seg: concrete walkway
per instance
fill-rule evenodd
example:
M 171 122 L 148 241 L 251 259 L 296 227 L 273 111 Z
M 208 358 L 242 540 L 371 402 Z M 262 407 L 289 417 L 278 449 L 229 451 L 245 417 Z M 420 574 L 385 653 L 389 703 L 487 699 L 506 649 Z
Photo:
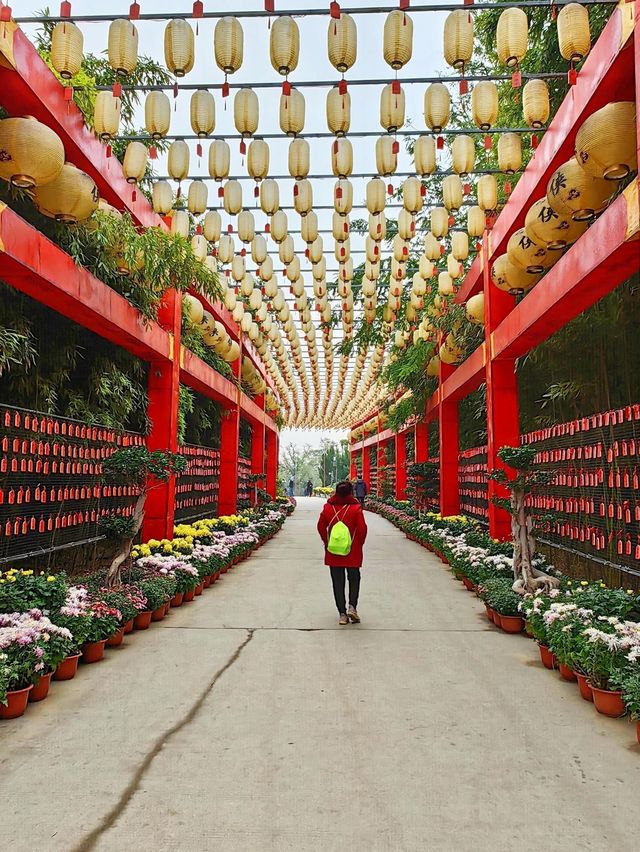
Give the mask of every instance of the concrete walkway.
M 631 724 L 600 717 L 575 689 L 541 667 L 533 643 L 523 637 L 508 637 L 488 625 L 477 600 L 452 579 L 436 558 L 371 514 L 360 607 L 363 625 L 339 628 L 315 527 L 321 500 L 304 498 L 280 535 L 198 600 L 147 632 L 135 635 L 100 664 L 83 668 L 73 682 L 54 685 L 50 699 L 30 707 L 24 719 L 0 724 L 0 848 L 9 852 L 94 849 L 248 852 L 331 852 L 348 848 L 363 852 L 493 852 L 574 850 L 637 850 L 640 833 L 640 754 Z

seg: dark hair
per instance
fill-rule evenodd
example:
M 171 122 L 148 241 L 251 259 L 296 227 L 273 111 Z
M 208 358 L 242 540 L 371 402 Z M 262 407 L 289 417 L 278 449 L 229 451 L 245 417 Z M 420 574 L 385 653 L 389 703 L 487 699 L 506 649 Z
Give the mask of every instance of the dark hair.
M 340 497 L 346 497 L 351 495 L 353 490 L 351 481 L 342 481 L 336 485 L 336 495 Z

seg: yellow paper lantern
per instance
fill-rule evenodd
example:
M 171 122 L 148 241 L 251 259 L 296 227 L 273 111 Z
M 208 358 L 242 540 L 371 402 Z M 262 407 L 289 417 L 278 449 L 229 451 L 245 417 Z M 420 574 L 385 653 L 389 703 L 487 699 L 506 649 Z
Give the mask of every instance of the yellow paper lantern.
M 528 21 L 526 12 L 519 8 L 511 7 L 502 12 L 498 20 L 496 36 L 497 50 L 499 61 L 509 67 L 515 67 L 520 63 L 526 54 L 528 45 Z
M 339 214 L 346 215 L 351 211 L 353 203 L 353 187 L 349 180 L 343 179 L 339 179 L 334 186 L 334 208 Z
M 498 117 L 499 103 L 498 92 L 496 84 L 491 81 L 476 82 L 472 90 L 472 115 L 474 124 L 482 130 L 487 131 L 494 125 Z
M 206 239 L 210 242 L 217 243 L 221 235 L 221 218 L 219 212 L 216 210 L 212 210 L 206 212 L 203 223 L 203 232 Z
M 237 215 L 242 208 L 242 188 L 240 183 L 236 180 L 228 180 L 224 186 L 223 206 L 226 212 L 231 215 Z
M 449 272 L 440 272 L 438 278 L 438 292 L 443 296 L 453 295 L 454 291 L 454 286 L 452 278 Z
M 301 133 L 304 127 L 305 117 L 305 101 L 302 93 L 298 90 L 292 87 L 288 95 L 282 94 L 280 98 L 279 118 L 281 131 L 289 136 L 296 136 Z
M 560 214 L 550 208 L 546 196 L 534 203 L 527 213 L 525 220 L 525 230 L 528 237 L 538 245 L 551 250 L 561 250 L 576 241 L 584 232 L 589 224 L 585 221 L 581 222 L 573 220 L 570 215 Z
M 177 18 L 169 21 L 165 29 L 164 40 L 165 63 L 170 72 L 180 79 L 193 68 L 195 45 L 194 34 L 190 25 L 182 18 Z
M 637 170 L 636 130 L 636 112 L 634 102 L 612 102 L 598 110 L 585 120 L 576 135 L 575 152 L 576 160 L 590 177 L 611 180 L 619 180 L 624 178 L 631 172 Z
M 235 248 L 232 236 L 226 233 L 222 233 L 219 237 L 219 241 L 218 245 L 217 254 L 220 263 L 225 264 L 231 263 L 235 255 Z
M 343 136 L 349 131 L 350 123 L 351 99 L 348 91 L 343 94 L 341 94 L 337 86 L 330 89 L 327 95 L 326 108 L 327 125 L 330 132 L 339 137 Z
M 446 209 L 451 212 L 456 212 L 462 206 L 463 196 L 463 189 L 461 180 L 458 175 L 447 175 L 443 180 L 442 186 L 443 202 Z
M 404 208 L 399 211 L 397 223 L 398 227 L 398 233 L 403 240 L 411 240 L 415 235 L 415 229 L 416 225 L 414 216 L 410 211 Z
M 447 271 L 451 278 L 454 279 L 458 278 L 462 275 L 463 269 L 462 265 L 458 259 L 457 260 L 451 252 L 447 257 Z
M 288 157 L 288 165 L 291 176 L 299 180 L 307 176 L 310 169 L 310 151 L 308 142 L 303 139 L 295 139 L 289 144 Z
M 520 170 L 522 163 L 522 150 L 520 133 L 505 133 L 500 135 L 498 142 L 498 159 L 499 169 L 508 174 L 513 174 Z
M 349 217 L 341 215 L 334 211 L 332 218 L 332 234 L 335 241 L 340 242 L 346 241 L 349 237 L 350 228 Z
M 272 217 L 279 209 L 279 188 L 277 182 L 272 179 L 266 179 L 261 183 L 260 190 L 260 205 L 263 212 Z
M 255 234 L 251 242 L 251 250 L 252 258 L 257 265 L 262 264 L 266 258 L 268 253 L 266 240 L 262 234 Z
M 179 181 L 183 180 L 188 176 L 190 160 L 190 151 L 187 143 L 183 140 L 176 140 L 170 145 L 167 160 L 167 169 L 169 174 L 174 180 Z
M 447 209 L 443 208 L 434 208 L 431 212 L 431 232 L 434 237 L 438 239 L 445 237 L 448 233 L 448 223 L 449 215 Z
M 478 206 L 471 206 L 467 212 L 467 231 L 469 236 L 477 238 L 482 237 L 486 226 L 486 218 L 484 210 Z
M 233 279 L 238 283 L 242 282 L 246 275 L 246 265 L 244 257 L 239 254 L 234 254 L 231 263 L 231 274 Z M 252 280 L 249 275 L 249 279 L 252 288 Z
M 339 17 L 330 19 L 327 34 L 327 45 L 329 61 L 340 73 L 344 73 L 355 64 L 357 53 L 357 32 L 355 22 L 349 14 L 341 11 Z
M 446 86 L 441 83 L 432 83 L 426 88 L 424 99 L 424 116 L 426 126 L 434 132 L 439 134 L 445 128 L 449 120 L 450 114 L 450 95 Z
M 478 181 L 477 188 L 478 205 L 484 212 L 493 212 L 497 207 L 497 183 L 493 174 L 487 174 L 481 176 Z
M 207 242 L 204 236 L 196 234 L 191 238 L 191 245 L 192 251 L 195 257 L 202 262 L 204 262 L 207 256 Z
M 188 213 L 183 210 L 174 210 L 171 220 L 171 234 L 180 236 L 184 239 L 188 239 L 190 226 Z
M 464 70 L 465 64 L 469 62 L 472 56 L 474 32 L 473 19 L 469 11 L 460 9 L 451 12 L 446 18 L 444 28 L 444 53 L 445 61 L 454 68 Z
M 199 215 L 205 212 L 208 200 L 208 192 L 206 184 L 200 180 L 195 180 L 190 183 L 188 191 L 188 208 L 191 213 L 195 215 Z
M 94 107 L 94 129 L 101 140 L 106 142 L 118 134 L 121 108 L 121 99 L 118 97 L 114 97 L 111 91 L 97 91 Z
M 201 324 L 204 317 L 204 312 L 202 304 L 197 298 L 186 293 L 181 300 L 184 307 L 184 311 L 187 319 L 192 325 L 197 326 Z
M 541 274 L 546 269 L 552 266 L 559 256 L 557 252 L 549 251 L 543 246 L 534 243 L 526 233 L 525 228 L 520 228 L 513 233 L 507 244 L 507 256 L 512 263 L 530 274 Z
M 331 155 L 332 171 L 335 177 L 346 178 L 352 173 L 353 167 L 353 149 L 350 141 L 344 138 L 340 138 L 335 140 L 331 147 Z
M 152 201 L 154 212 L 163 215 L 168 215 L 173 206 L 173 193 L 170 184 L 165 180 L 154 182 L 152 190 Z
M 248 147 L 247 154 L 247 169 L 249 176 L 253 178 L 258 183 L 267 176 L 269 170 L 270 154 L 268 143 L 261 139 L 253 139 Z
M 228 177 L 230 169 L 230 149 L 228 144 L 225 140 L 217 139 L 210 143 L 208 158 L 208 168 L 210 176 L 216 181 L 219 182 Z
M 549 181 L 547 188 L 547 202 L 558 213 L 571 216 L 574 220 L 583 221 L 590 221 L 605 208 L 614 190 L 612 183 L 604 179 L 589 176 L 573 157 L 556 170 Z
M 212 94 L 205 89 L 199 89 L 193 92 L 190 101 L 190 121 L 193 132 L 199 137 L 204 137 L 209 135 L 215 128 L 215 102 Z
M 33 194 L 33 202 L 41 214 L 67 224 L 73 224 L 87 220 L 98 207 L 99 195 L 97 188 L 92 178 L 67 162 L 53 181 L 35 187 Z
M 310 244 L 314 242 L 318 235 L 318 219 L 316 214 L 313 210 L 309 210 L 307 214 L 301 219 L 301 236 L 304 242 Z
M 510 261 L 506 253 L 497 258 L 492 267 L 492 281 L 497 288 L 515 295 L 520 295 L 526 292 L 536 284 L 541 275 L 534 275 L 527 272 Z
M 138 183 L 145 175 L 146 171 L 148 151 L 146 147 L 140 141 L 133 141 L 128 143 L 125 153 L 122 169 L 124 175 L 128 183 Z
M 484 293 L 481 292 L 469 298 L 465 304 L 465 310 L 467 318 L 472 324 L 480 325 L 484 325 L 485 321 L 485 304 Z
M 55 25 L 51 33 L 51 42 L 50 59 L 53 67 L 63 79 L 71 79 L 80 71 L 83 59 L 83 35 L 79 28 L 70 21 L 61 21 Z
M 527 82 L 524 86 L 522 92 L 523 115 L 525 123 L 529 126 L 536 129 L 540 129 L 547 123 L 550 112 L 550 104 L 548 86 L 544 80 L 532 79 Z
M 420 256 L 419 265 L 419 274 L 421 278 L 426 282 L 428 279 L 432 278 L 435 272 L 435 268 L 432 261 L 424 254 Z
M 152 91 L 147 94 L 145 101 L 145 128 L 155 141 L 167 135 L 170 127 L 171 109 L 169 99 L 165 93 L 161 91 Z
M 234 123 L 237 131 L 244 139 L 251 136 L 257 131 L 259 120 L 259 104 L 257 94 L 251 89 L 247 88 L 243 88 L 238 90 L 234 98 Z
M 385 61 L 395 70 L 402 68 L 412 57 L 413 25 L 412 19 L 404 11 L 396 9 L 390 12 L 385 20 L 383 38 L 383 53 Z
M 379 214 L 384 210 L 386 202 L 386 188 L 384 182 L 379 178 L 373 178 L 366 184 L 366 207 L 370 214 Z
M 379 241 L 386 239 L 386 220 L 384 212 L 381 211 L 377 213 L 369 213 L 368 224 L 368 231 L 372 239 Z
M 436 151 L 434 138 L 430 136 L 422 135 L 416 139 L 414 146 L 414 159 L 416 172 L 421 176 L 425 177 L 436 171 Z
M 424 239 L 424 254 L 429 260 L 436 261 L 441 257 L 442 252 L 442 248 L 440 243 L 436 237 L 433 230 L 426 232 Z M 448 218 L 447 211 L 443 208 L 436 208 L 436 217 L 432 215 L 431 220 L 432 227 L 435 223 L 436 230 L 440 231 L 442 236 L 446 236 L 448 229 Z
M 285 239 L 288 234 L 288 222 L 286 214 L 283 210 L 279 209 L 271 216 L 270 225 L 270 231 L 272 238 L 276 243 L 280 243 Z
M 311 181 L 304 179 L 294 182 L 293 192 L 294 200 L 294 209 L 302 216 L 306 216 L 313 206 L 313 193 Z
M 138 32 L 135 26 L 130 20 L 118 19 L 111 22 L 108 33 L 108 61 L 112 68 L 121 76 L 125 76 L 133 72 L 137 66 L 138 44 Z
M 590 51 L 590 31 L 588 10 L 579 3 L 570 3 L 561 8 L 557 18 L 558 40 L 561 56 L 572 63 L 581 61 Z
M 282 75 L 287 75 L 297 68 L 299 53 L 299 29 L 294 19 L 285 15 L 277 17 L 271 26 L 270 33 L 270 58 L 273 68 Z
M 243 59 L 243 31 L 239 21 L 233 17 L 228 16 L 218 20 L 214 32 L 214 52 L 216 63 L 221 70 L 228 74 L 234 73 L 241 67 Z
M 403 187 L 403 207 L 413 214 L 417 214 L 423 208 L 425 190 L 421 181 L 416 177 L 409 177 L 404 180 Z
M 393 138 L 388 135 L 383 136 L 376 140 L 375 149 L 377 171 L 379 175 L 388 176 L 394 173 L 397 168 L 397 155 L 395 151 L 395 147 L 397 143 Z
M 399 86 L 397 92 L 393 92 L 394 84 L 388 84 L 382 89 L 380 104 L 380 124 L 388 133 L 393 133 L 404 125 L 405 117 L 405 97 L 403 89 Z
M 237 228 L 238 236 L 243 243 L 251 243 L 255 236 L 255 222 L 253 214 L 248 210 L 243 210 L 238 214 L 237 223 Z
M 29 189 L 52 182 L 60 173 L 64 165 L 64 146 L 55 132 L 32 117 L 0 119 L 0 177 L 21 188 Z
M 469 252 L 468 239 L 468 234 L 463 231 L 453 231 L 451 237 L 451 253 L 457 260 L 462 261 L 467 260 Z
M 474 170 L 475 162 L 475 145 L 471 136 L 461 134 L 454 137 L 452 145 L 452 170 L 462 177 L 466 177 Z

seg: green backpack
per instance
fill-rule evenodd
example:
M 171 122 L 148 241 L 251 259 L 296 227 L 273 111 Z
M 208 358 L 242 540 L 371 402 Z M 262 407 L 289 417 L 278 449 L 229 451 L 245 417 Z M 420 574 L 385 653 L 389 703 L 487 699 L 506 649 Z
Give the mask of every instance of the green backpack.
M 339 517 L 339 513 L 334 509 L 334 517 L 338 518 L 331 528 L 327 547 L 327 551 L 334 555 L 345 556 L 350 553 L 352 542 L 351 534 L 348 527 Z M 345 507 L 345 517 L 349 506 Z

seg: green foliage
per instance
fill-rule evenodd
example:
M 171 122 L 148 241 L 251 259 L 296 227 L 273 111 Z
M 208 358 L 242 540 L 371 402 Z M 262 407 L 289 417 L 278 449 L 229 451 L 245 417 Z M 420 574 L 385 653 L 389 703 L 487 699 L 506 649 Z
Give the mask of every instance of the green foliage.
M 157 480 L 167 480 L 172 474 L 181 472 L 186 469 L 187 461 L 180 455 L 162 451 L 149 451 L 144 447 L 136 446 L 120 448 L 116 451 L 102 463 L 104 477 L 106 481 L 123 485 L 133 485 L 141 488 L 145 487 L 148 477 L 152 476 Z
M 23 332 L 8 328 L 0 327 L 0 377 L 2 377 L 4 371 L 11 367 L 11 365 L 23 365 L 28 368 L 34 365 L 36 360 L 37 354 L 29 331 Z
M 123 516 L 114 514 L 101 517 L 97 523 L 101 533 L 111 540 L 124 540 L 132 537 L 135 533 L 135 524 L 133 516 Z
M 229 364 L 222 359 L 218 353 L 204 342 L 200 329 L 185 321 L 182 327 L 181 340 L 182 344 L 219 373 L 230 381 L 236 382 L 236 378 Z
M 513 582 L 512 578 L 500 577 L 494 577 L 483 582 L 479 590 L 480 596 L 485 603 L 501 615 L 510 616 L 520 616 L 519 607 L 522 597 L 516 594 L 511 587 Z

